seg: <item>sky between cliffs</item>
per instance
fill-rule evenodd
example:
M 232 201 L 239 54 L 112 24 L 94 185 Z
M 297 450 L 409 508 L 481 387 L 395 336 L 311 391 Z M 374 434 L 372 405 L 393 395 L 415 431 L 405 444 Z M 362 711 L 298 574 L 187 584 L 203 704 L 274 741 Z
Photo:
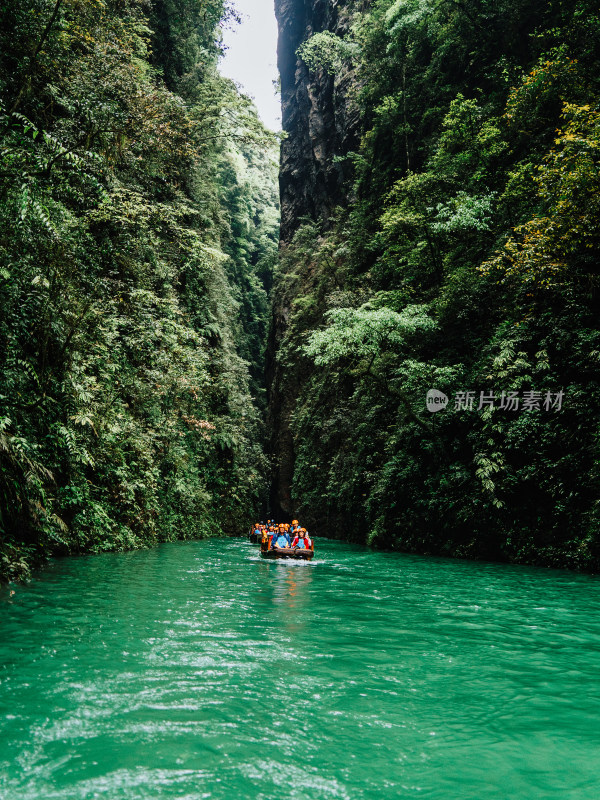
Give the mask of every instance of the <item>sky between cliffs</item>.
M 234 5 L 241 18 L 241 24 L 228 24 L 223 30 L 223 39 L 227 49 L 220 65 L 221 74 L 236 81 L 245 93 L 253 98 L 264 123 L 273 130 L 279 130 L 281 126 L 280 98 L 275 93 L 273 83 L 278 77 L 276 62 L 277 38 L 277 28 L 274 11 L 274 0 L 234 0 Z

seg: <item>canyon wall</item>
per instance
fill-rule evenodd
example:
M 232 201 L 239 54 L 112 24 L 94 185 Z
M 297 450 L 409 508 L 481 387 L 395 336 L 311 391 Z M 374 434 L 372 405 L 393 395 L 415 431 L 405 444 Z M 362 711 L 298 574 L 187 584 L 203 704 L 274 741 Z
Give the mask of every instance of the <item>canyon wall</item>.
M 298 47 L 316 32 L 329 31 L 342 35 L 347 30 L 350 18 L 348 6 L 329 0 L 275 0 L 275 10 L 279 28 L 278 61 L 281 82 L 282 124 L 286 137 L 282 142 L 279 179 L 281 212 L 281 249 L 289 245 L 303 218 L 326 223 L 334 208 L 347 200 L 346 168 L 336 158 L 342 157 L 357 146 L 359 115 L 350 98 L 353 76 L 350 69 L 341 70 L 334 77 L 321 68 L 311 71 L 297 54 Z M 271 501 L 271 513 L 289 515 L 294 513 L 290 490 L 294 465 L 293 442 L 289 427 L 289 419 L 296 402 L 298 381 L 282 374 L 276 356 L 288 324 L 289 306 L 276 286 L 274 293 L 273 313 L 267 351 L 268 421 L 271 453 L 274 461 L 274 474 Z
M 591 23 L 593 2 L 581 0 L 582 13 L 573 17 L 560 0 L 508 0 L 498 3 L 379 0 L 371 6 L 319 0 L 277 0 L 284 130 L 280 179 L 282 221 L 278 271 L 274 281 L 268 361 L 269 417 L 274 473 L 271 512 L 299 516 L 312 532 L 404 551 L 598 570 L 600 562 L 600 399 L 597 392 L 600 344 L 598 287 L 600 180 L 589 154 L 600 147 L 599 74 L 600 30 Z M 448 406 L 433 416 L 425 400 L 432 387 L 449 397 Z M 504 401 L 509 393 L 517 402 L 509 409 Z

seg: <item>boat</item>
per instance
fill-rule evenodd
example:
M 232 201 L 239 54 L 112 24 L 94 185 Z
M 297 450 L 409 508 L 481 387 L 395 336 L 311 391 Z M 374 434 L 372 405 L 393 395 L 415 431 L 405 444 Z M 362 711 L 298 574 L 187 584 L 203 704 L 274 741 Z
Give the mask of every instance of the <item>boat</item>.
M 269 549 L 261 544 L 260 557 L 268 559 L 285 559 L 306 560 L 310 561 L 314 555 L 314 549 L 309 550 L 300 548 L 281 548 Z
M 250 542 L 253 543 L 260 543 L 262 538 L 262 534 L 256 534 L 253 530 L 248 536 Z

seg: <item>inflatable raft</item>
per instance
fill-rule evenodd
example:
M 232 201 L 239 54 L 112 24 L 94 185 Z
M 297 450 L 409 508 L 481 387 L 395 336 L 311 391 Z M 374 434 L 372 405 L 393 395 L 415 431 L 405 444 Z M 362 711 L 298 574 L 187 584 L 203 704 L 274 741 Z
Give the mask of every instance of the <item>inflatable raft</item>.
M 299 548 L 282 548 L 266 549 L 262 544 L 261 546 L 260 557 L 268 559 L 285 559 L 310 560 L 314 557 L 314 549 L 310 550 Z

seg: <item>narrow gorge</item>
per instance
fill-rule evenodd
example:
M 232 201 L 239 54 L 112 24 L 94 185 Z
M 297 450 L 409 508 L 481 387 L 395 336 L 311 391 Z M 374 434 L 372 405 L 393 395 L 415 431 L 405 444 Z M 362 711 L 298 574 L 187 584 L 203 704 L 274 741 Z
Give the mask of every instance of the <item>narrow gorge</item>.
M 0 798 L 14 800 L 598 800 L 600 696 L 600 32 L 597 0 L 274 0 L 215 0 L 6 0 L 0 10 Z M 244 81 L 274 58 L 277 16 L 282 125 Z M 253 27 L 257 37 L 247 52 L 233 34 Z M 278 84 L 274 66 L 263 83 L 271 103 Z M 236 48 L 240 78 L 226 76 Z
M 600 330 L 598 326 L 600 24 L 591 0 L 481 3 L 448 0 L 378 0 L 374 2 L 276 0 L 283 135 L 279 137 L 262 125 L 252 100 L 217 70 L 223 51 L 222 29 L 236 14 L 221 0 L 27 1 L 2 7 L 0 42 L 0 137 L 2 145 L 0 248 L 0 573 L 4 580 L 24 580 L 52 555 L 135 549 L 171 540 L 239 533 L 259 515 L 302 516 L 313 532 L 385 549 L 593 570 L 600 568 Z

